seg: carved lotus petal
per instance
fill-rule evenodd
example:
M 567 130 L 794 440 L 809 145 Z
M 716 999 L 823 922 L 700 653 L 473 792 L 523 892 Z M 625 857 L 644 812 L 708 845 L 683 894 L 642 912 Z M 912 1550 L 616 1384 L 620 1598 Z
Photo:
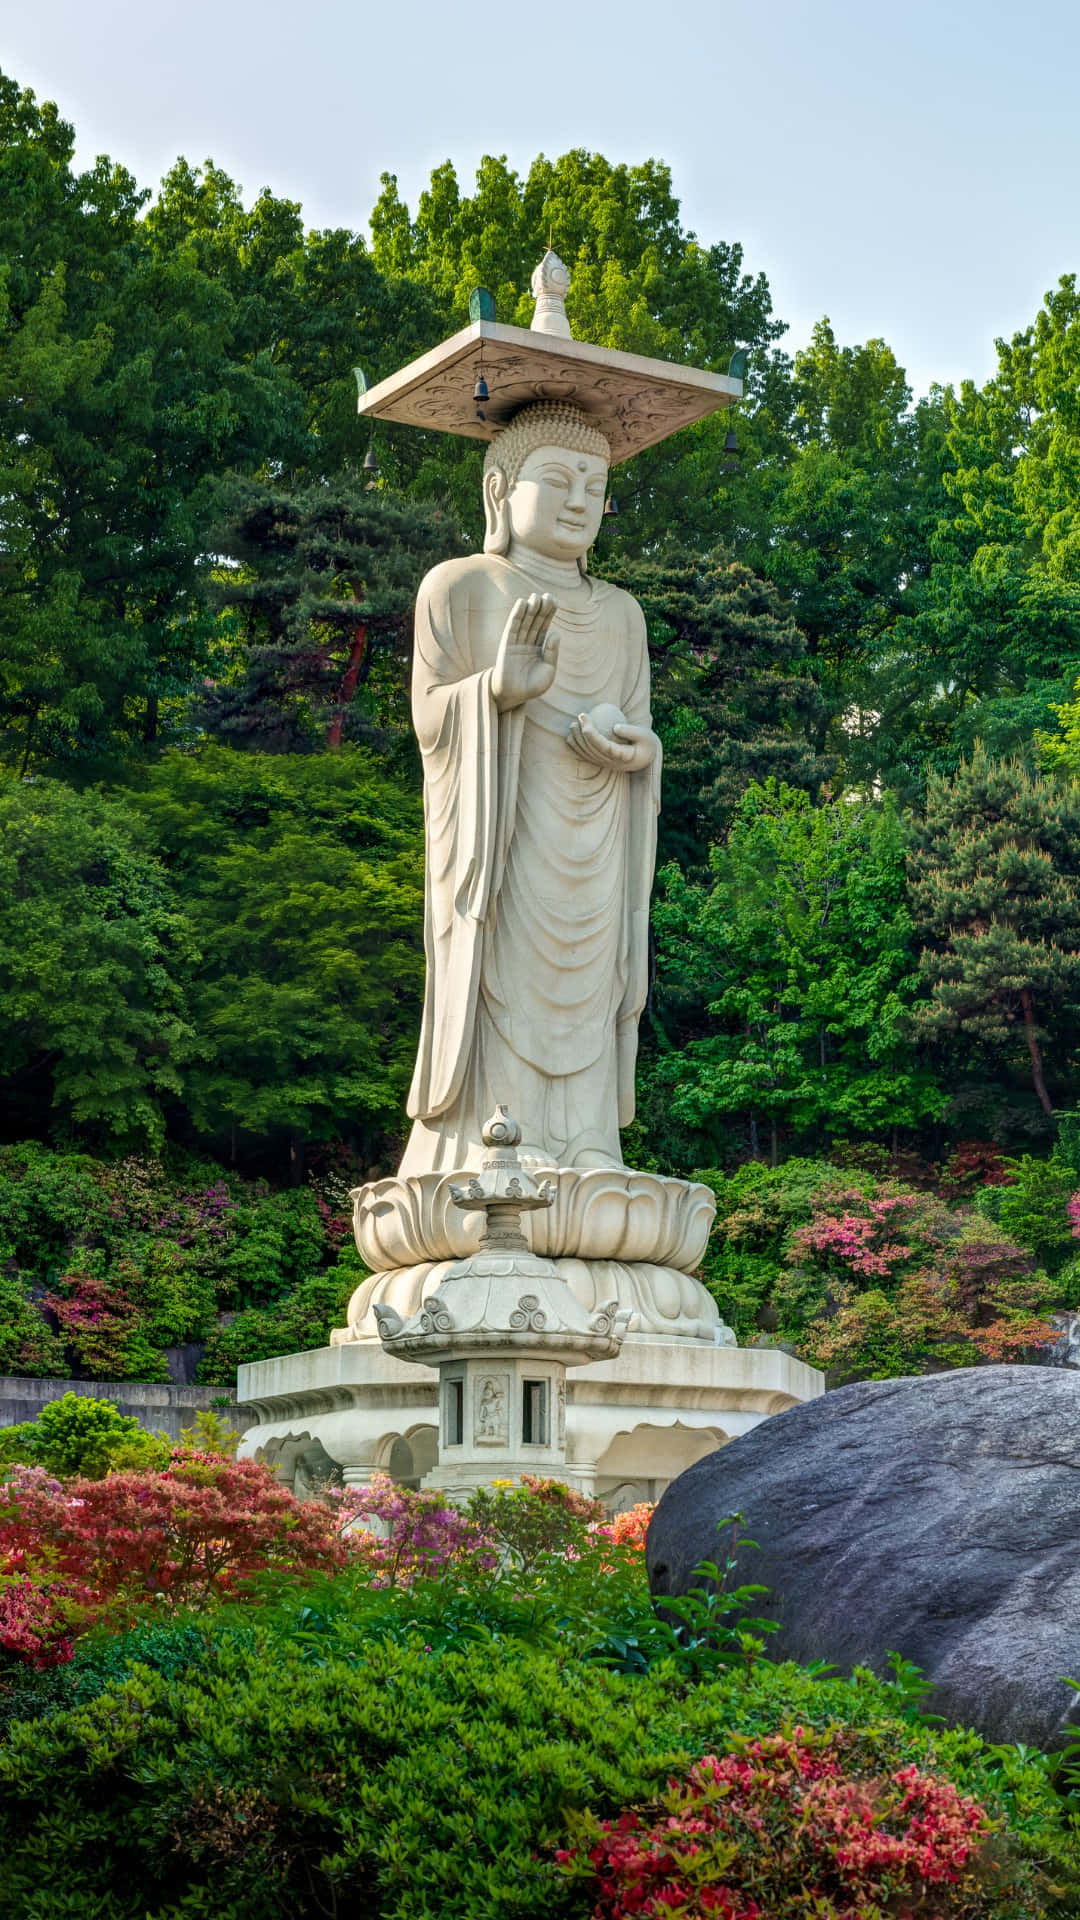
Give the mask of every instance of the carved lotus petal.
M 619 1315 L 626 1314 L 629 1335 L 721 1343 L 733 1338 L 721 1323 L 716 1303 L 697 1279 L 675 1269 L 648 1264 L 560 1258 L 554 1264 L 587 1316 L 605 1312 L 614 1299 Z M 375 1305 L 386 1305 L 406 1321 L 428 1304 L 453 1266 L 452 1261 L 428 1262 L 370 1275 L 355 1292 L 349 1307 L 348 1328 L 333 1336 L 333 1345 L 352 1340 L 379 1342 L 379 1332 L 375 1314 Z M 492 1272 L 492 1279 L 509 1278 L 519 1269 L 516 1261 L 506 1260 L 504 1277 Z
M 692 1274 L 702 1258 L 715 1208 L 714 1196 L 703 1185 L 625 1169 L 542 1169 L 542 1182 L 555 1191 L 552 1206 L 526 1215 L 521 1226 L 534 1252 L 546 1257 L 643 1262 Z M 365 1262 L 374 1272 L 463 1257 L 477 1250 L 483 1228 L 483 1215 L 460 1204 L 462 1172 L 385 1179 L 354 1190 L 355 1239 Z
M 554 1170 L 547 1177 L 557 1186 L 553 1207 L 531 1219 L 533 1250 L 548 1257 L 567 1256 L 593 1260 L 646 1261 L 692 1273 L 701 1262 L 715 1210 L 715 1197 L 704 1185 L 623 1169 L 591 1169 L 580 1171 Z

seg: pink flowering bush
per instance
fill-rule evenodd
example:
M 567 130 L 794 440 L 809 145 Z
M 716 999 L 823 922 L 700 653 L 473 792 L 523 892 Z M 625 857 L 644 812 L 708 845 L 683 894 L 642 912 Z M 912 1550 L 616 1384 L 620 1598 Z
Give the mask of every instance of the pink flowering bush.
M 99 1379 L 163 1381 L 169 1377 L 165 1356 L 151 1344 L 140 1323 L 140 1309 L 124 1284 L 123 1277 L 79 1269 L 64 1274 L 42 1302 L 46 1310 L 56 1317 L 62 1340 L 73 1353 L 82 1374 Z
M 0 1669 L 6 1661 L 24 1662 L 38 1669 L 63 1663 L 71 1658 L 73 1638 L 93 1614 L 93 1597 L 82 1582 L 73 1579 L 49 1578 L 38 1562 L 35 1543 L 11 1544 L 0 1552 Z M 6 1484 L 0 1488 L 0 1525 L 9 1506 L 17 1504 L 27 1513 L 42 1503 L 66 1498 L 62 1484 L 40 1467 L 17 1466 L 9 1470 Z
M 716 1229 L 703 1271 L 722 1311 L 748 1339 L 758 1327 L 792 1343 L 803 1358 L 832 1372 L 834 1380 L 914 1373 L 926 1368 L 1022 1359 L 1059 1337 L 1046 1315 L 1061 1300 L 1060 1288 L 1037 1263 L 1034 1254 L 985 1213 L 968 1206 L 949 1206 L 935 1193 L 820 1163 L 795 1161 L 777 1169 L 743 1166 L 734 1176 L 712 1179 L 719 1200 Z M 1012 1195 L 1014 1182 L 987 1190 Z
M 337 1513 L 354 1561 L 367 1569 L 375 1586 L 409 1587 L 418 1579 L 490 1573 L 503 1566 L 527 1577 L 553 1557 L 571 1561 L 587 1559 L 606 1544 L 641 1551 L 653 1507 L 644 1503 L 614 1517 L 605 1517 L 601 1502 L 583 1495 L 560 1481 L 526 1474 L 522 1479 L 476 1490 L 465 1509 L 454 1508 L 438 1491 L 410 1491 L 380 1472 L 363 1488 L 327 1491 L 325 1499 Z
M 873 1198 L 857 1188 L 824 1190 L 812 1220 L 792 1232 L 786 1250 L 787 1264 L 798 1267 L 811 1260 L 825 1267 L 866 1280 L 896 1279 L 911 1261 L 919 1225 L 920 1197 L 914 1193 L 886 1193 Z
M 909 1766 L 879 1771 L 854 1736 L 835 1731 L 816 1733 L 797 1727 L 789 1734 L 737 1742 L 726 1756 L 705 1755 L 682 1780 L 672 1779 L 658 1806 L 600 1822 L 590 1813 L 573 1819 L 576 1845 L 556 1855 L 566 1872 L 593 1885 L 593 1920 L 707 1920 L 915 1920 L 967 1920 L 993 1911 L 987 1902 L 989 1818 L 981 1806 L 950 1783 Z
M 1046 1275 L 1036 1268 L 1030 1255 L 1010 1241 L 1001 1229 L 975 1215 L 951 1216 L 958 1229 L 934 1245 L 913 1249 L 919 1263 L 888 1291 L 881 1285 L 860 1292 L 852 1282 L 833 1285 L 825 1306 L 804 1330 L 801 1349 L 815 1364 L 845 1373 L 901 1374 L 917 1371 L 929 1363 L 951 1367 L 981 1361 L 1012 1362 L 1024 1359 L 1032 1349 L 1053 1344 L 1062 1335 L 1044 1315 L 1052 1295 Z
M 386 1473 L 378 1473 L 365 1487 L 338 1492 L 330 1489 L 326 1497 L 346 1534 L 351 1559 L 368 1570 L 374 1585 L 381 1587 L 408 1587 L 420 1578 L 439 1578 L 469 1563 L 480 1571 L 495 1567 L 498 1557 L 495 1539 L 480 1523 L 449 1503 L 438 1491 L 416 1491 L 397 1485 Z
M 655 1505 L 648 1503 L 639 1503 L 594 1525 L 591 1530 L 596 1537 L 607 1540 L 620 1547 L 628 1547 L 644 1551 L 647 1529 L 655 1509 Z

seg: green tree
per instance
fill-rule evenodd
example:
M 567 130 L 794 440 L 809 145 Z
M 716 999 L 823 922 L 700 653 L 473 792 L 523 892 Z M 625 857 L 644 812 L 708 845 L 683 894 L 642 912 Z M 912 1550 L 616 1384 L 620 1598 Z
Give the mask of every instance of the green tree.
M 920 965 L 930 996 L 917 1015 L 922 1036 L 942 1048 L 961 1035 L 997 1067 L 1015 1068 L 1023 1056 L 1038 1102 L 1048 1117 L 1055 1109 L 1046 1077 L 1059 1089 L 1070 1083 L 1080 995 L 1080 783 L 1034 777 L 1019 760 L 994 762 L 980 746 L 952 777 L 930 776 L 924 816 L 914 827 L 910 867 L 912 907 L 924 947 Z
M 856 778 L 870 779 L 892 758 L 887 739 L 897 710 L 902 716 L 908 695 L 894 636 L 895 626 L 918 610 L 929 570 L 929 537 L 941 509 L 942 397 L 938 392 L 912 409 L 910 388 L 892 350 L 880 339 L 842 348 L 827 318 L 815 326 L 810 346 L 795 357 L 792 387 L 793 407 L 788 447 L 767 461 L 756 479 L 760 500 L 756 526 L 745 549 L 748 560 L 784 592 L 800 627 L 823 695 L 821 745 L 827 725 Z
M 437 342 L 443 331 L 441 307 L 419 283 L 378 269 L 361 235 L 342 228 L 305 232 L 300 205 L 264 189 L 247 208 L 234 181 L 210 160 L 198 168 L 180 158 L 165 178 L 144 222 L 149 246 L 157 260 L 187 254 L 209 282 L 222 290 L 232 304 L 231 357 L 252 376 L 269 365 L 282 392 L 289 395 L 291 434 L 277 437 L 273 448 L 275 470 L 293 481 L 327 476 L 363 457 L 363 442 L 357 425 L 354 367 L 361 365 L 370 380 L 380 379 Z M 257 460 L 235 463 L 245 472 L 261 466 Z
M 467 324 L 469 292 L 479 283 L 491 290 L 503 321 L 528 327 L 534 309 L 529 277 L 550 239 L 573 274 L 568 309 L 577 336 L 607 346 L 724 371 L 737 345 L 751 350 L 748 410 L 761 416 L 755 437 L 764 447 L 786 410 L 787 361 L 772 345 L 785 329 L 774 317 L 766 278 L 745 273 L 738 243 L 701 244 L 683 225 L 668 166 L 656 160 L 621 166 L 579 148 L 555 160 L 539 156 L 522 179 L 499 157 L 482 159 L 472 195 L 463 193 L 450 161 L 435 169 L 413 217 L 398 195 L 396 179 L 387 175 L 371 220 L 374 264 L 385 274 L 415 282 L 437 303 L 444 332 Z M 676 445 L 642 454 L 618 470 L 619 519 L 605 534 L 609 549 L 635 551 L 679 528 L 683 538 L 702 547 L 730 537 L 740 518 L 724 444 L 730 421 L 723 413 L 680 435 Z M 391 435 L 386 469 L 419 493 L 452 499 L 463 524 L 476 525 L 480 455 L 475 449 L 461 450 L 436 437 Z
M 675 858 L 685 869 L 706 870 L 711 846 L 724 838 L 741 795 L 752 782 L 776 778 L 812 792 L 834 771 L 834 762 L 814 750 L 822 700 L 805 660 L 805 644 L 775 588 L 726 555 L 670 551 L 654 559 L 618 562 L 603 569 L 641 600 L 647 622 L 652 669 L 654 722 L 664 745 L 664 801 L 660 824 L 660 864 Z
M 181 1072 L 198 1045 L 185 997 L 185 980 L 193 959 L 192 926 L 180 906 L 171 878 L 152 850 L 148 833 L 120 800 L 92 789 L 81 794 L 50 778 L 21 782 L 9 775 L 0 779 L 0 1080 L 3 1084 L 6 1128 L 46 1133 L 51 1123 L 119 1143 L 162 1138 L 165 1105 L 180 1092 Z
M 306 1142 L 344 1138 L 357 1144 L 370 1165 L 385 1134 L 397 1132 L 414 1052 L 423 980 L 422 912 L 423 862 L 419 798 L 407 786 L 388 777 L 362 749 L 347 747 L 332 755 L 265 755 L 209 746 L 194 754 L 167 753 L 131 801 L 183 893 L 200 955 L 190 977 L 189 1003 L 202 1050 L 186 1070 L 183 1092 L 193 1126 L 205 1139 L 235 1155 L 240 1142 L 287 1155 L 293 1178 L 302 1178 Z
M 214 602 L 237 616 L 225 626 L 220 649 L 224 666 L 201 704 L 210 729 L 240 745 L 293 750 L 322 742 L 335 750 L 345 737 L 376 736 L 384 746 L 408 736 L 407 675 L 412 605 L 423 571 L 461 549 L 459 537 L 447 518 L 431 508 L 398 503 L 346 474 L 292 491 L 248 480 L 235 482 L 228 495 L 228 511 L 214 544 L 234 565 L 216 567 L 210 590 Z
M 305 425 L 300 397 L 263 342 L 258 353 L 234 347 L 242 306 L 221 278 L 203 270 L 190 245 L 155 249 L 152 227 L 139 218 L 146 196 L 124 170 L 102 160 L 82 175 L 71 170 L 73 133 L 55 112 L 0 75 L 0 260 L 0 543 L 5 558 L 0 589 L 0 746 L 24 770 L 57 764 L 92 771 L 158 733 L 164 703 L 183 694 L 202 661 L 208 632 L 194 589 L 219 473 L 299 450 Z
M 725 1116 L 739 1118 L 754 1156 L 762 1152 L 761 1122 L 768 1126 L 775 1161 L 781 1130 L 822 1143 L 916 1127 L 942 1109 L 942 1095 L 933 1075 L 910 1046 L 910 1018 L 920 987 L 904 873 L 905 833 L 893 806 L 826 797 L 816 806 L 807 794 L 772 780 L 748 788 L 725 846 L 713 849 L 711 885 L 687 879 L 673 866 L 665 870 L 655 912 L 659 958 L 655 1000 L 657 1023 L 667 1044 L 652 1062 L 650 1095 L 690 1131 L 700 1163 L 714 1163 Z
M 1054 705 L 1065 700 L 1080 668 L 1080 491 L 1077 461 L 1076 385 L 1080 356 L 1080 300 L 1073 275 L 1048 296 L 1033 325 L 998 345 L 998 373 L 979 390 L 971 381 L 945 396 L 944 497 L 930 535 L 931 568 L 917 617 L 899 628 L 895 639 L 903 667 L 891 721 L 903 758 L 950 771 L 979 738 L 994 755 L 1032 757 L 1035 735 L 1053 724 Z

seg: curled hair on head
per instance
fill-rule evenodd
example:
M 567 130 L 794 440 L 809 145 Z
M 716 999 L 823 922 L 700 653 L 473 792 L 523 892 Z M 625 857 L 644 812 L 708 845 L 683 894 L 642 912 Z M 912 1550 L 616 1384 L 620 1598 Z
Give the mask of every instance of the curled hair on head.
M 591 454 L 610 463 L 611 451 L 607 439 L 580 408 L 561 401 L 542 401 L 528 404 L 496 436 L 488 448 L 484 464 L 485 475 L 496 468 L 504 474 L 508 488 L 513 486 L 528 455 L 542 446 L 556 446 L 575 453 Z

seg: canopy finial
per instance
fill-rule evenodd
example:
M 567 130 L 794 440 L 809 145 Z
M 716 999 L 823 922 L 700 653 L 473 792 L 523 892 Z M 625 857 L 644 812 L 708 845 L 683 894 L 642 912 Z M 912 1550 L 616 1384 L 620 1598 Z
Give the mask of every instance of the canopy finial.
M 573 337 L 565 309 L 565 302 L 571 283 L 570 271 L 550 246 L 533 272 L 530 285 L 536 301 L 531 331 L 567 338 Z

